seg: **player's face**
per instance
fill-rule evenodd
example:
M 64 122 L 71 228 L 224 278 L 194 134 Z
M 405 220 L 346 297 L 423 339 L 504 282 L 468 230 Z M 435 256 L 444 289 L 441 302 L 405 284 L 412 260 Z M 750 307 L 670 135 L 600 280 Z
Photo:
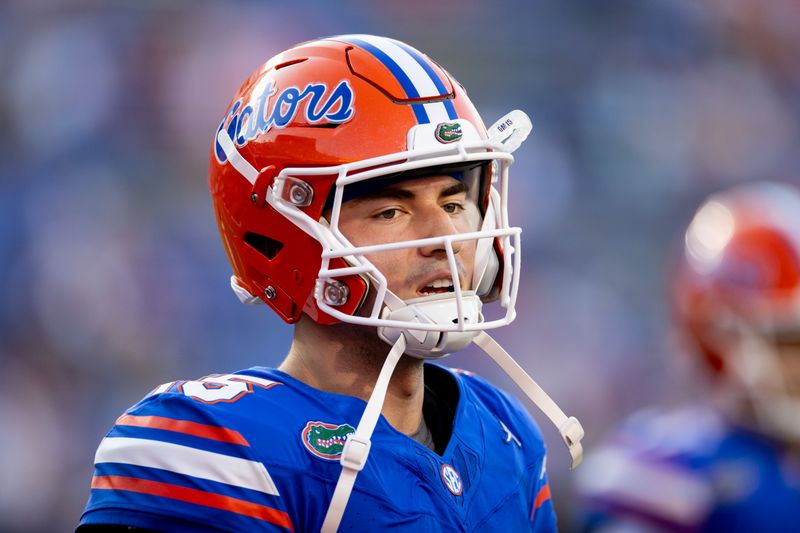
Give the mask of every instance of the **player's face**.
M 340 231 L 356 246 L 361 246 L 427 238 L 477 231 L 482 218 L 476 201 L 477 193 L 467 184 L 448 175 L 433 175 L 390 184 L 378 191 L 345 202 L 342 207 L 339 223 Z M 444 244 L 434 244 L 428 246 L 379 252 L 367 255 L 367 259 L 375 265 L 386 277 L 389 289 L 402 299 L 410 299 L 445 292 L 452 292 L 452 279 Z M 473 240 L 453 242 L 453 249 L 458 267 L 461 290 L 470 290 L 477 242 Z

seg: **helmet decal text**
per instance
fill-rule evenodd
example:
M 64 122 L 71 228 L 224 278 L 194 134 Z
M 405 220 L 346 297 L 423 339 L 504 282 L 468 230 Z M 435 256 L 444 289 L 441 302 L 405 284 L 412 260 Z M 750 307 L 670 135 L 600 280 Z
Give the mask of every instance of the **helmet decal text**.
M 311 124 L 327 123 L 338 124 L 349 121 L 354 115 L 354 94 L 348 80 L 341 80 L 331 91 L 325 83 L 310 83 L 301 89 L 295 86 L 290 86 L 277 93 L 273 81 L 262 78 L 253 91 L 250 101 L 244 105 L 242 99 L 236 100 L 218 126 L 217 133 L 225 129 L 238 147 L 243 147 L 258 135 L 266 132 L 272 128 L 282 128 L 292 123 L 302 106 L 305 121 Z M 215 143 L 215 153 L 217 161 L 222 164 L 228 160 L 219 142 Z

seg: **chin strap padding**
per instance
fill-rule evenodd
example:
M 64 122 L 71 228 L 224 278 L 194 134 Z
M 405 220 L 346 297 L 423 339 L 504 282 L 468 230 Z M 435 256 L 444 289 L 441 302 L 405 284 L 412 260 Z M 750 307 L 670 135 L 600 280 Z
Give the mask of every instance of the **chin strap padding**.
M 335 533 L 341 521 L 358 473 L 364 468 L 371 448 L 371 437 L 381 413 L 390 380 L 396 366 L 406 348 L 405 336 L 401 335 L 392 347 L 382 367 L 378 378 L 354 434 L 349 436 L 344 446 L 340 460 L 342 470 L 336 485 L 333 496 L 321 528 L 321 533 Z
M 563 440 L 567 446 L 572 459 L 572 468 L 578 466 L 582 460 L 583 450 L 580 442 L 584 435 L 584 431 L 579 421 L 574 417 L 568 417 L 547 394 L 492 337 L 485 332 L 481 332 L 475 338 L 473 342 L 477 345 L 495 361 L 550 420 L 556 426 Z

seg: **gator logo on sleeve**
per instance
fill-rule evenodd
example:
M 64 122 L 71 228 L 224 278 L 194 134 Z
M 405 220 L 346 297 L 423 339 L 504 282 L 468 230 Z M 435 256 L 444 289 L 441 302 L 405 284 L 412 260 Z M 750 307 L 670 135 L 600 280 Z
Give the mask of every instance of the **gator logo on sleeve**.
M 435 138 L 441 143 L 446 144 L 458 141 L 462 138 L 463 134 L 460 123 L 439 123 L 435 130 Z
M 348 424 L 337 425 L 316 421 L 309 421 L 302 432 L 302 437 L 303 443 L 308 451 L 314 455 L 323 459 L 332 460 L 338 460 L 341 456 L 344 445 L 348 436 L 355 432 L 355 428 Z

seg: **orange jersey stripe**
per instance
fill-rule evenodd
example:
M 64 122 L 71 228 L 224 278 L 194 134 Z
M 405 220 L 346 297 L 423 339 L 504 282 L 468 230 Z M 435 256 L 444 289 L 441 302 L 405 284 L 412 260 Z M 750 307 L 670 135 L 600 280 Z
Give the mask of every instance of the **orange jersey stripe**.
M 534 506 L 534 510 L 538 509 L 539 507 L 551 498 L 550 487 L 549 489 L 549 484 L 545 484 L 539 491 L 535 499 Z
M 535 498 L 534 504 L 529 517 L 530 521 L 533 521 L 536 513 L 537 509 L 547 501 L 550 500 L 551 495 L 550 492 L 549 484 L 546 484 L 542 487 L 541 487 Z
M 216 426 L 207 425 L 189 421 L 179 420 L 157 416 L 135 416 L 126 414 L 119 417 L 115 425 L 145 427 L 159 429 L 196 436 L 217 441 L 249 446 L 249 444 L 243 436 L 237 431 Z
M 122 490 L 169 498 L 177 500 L 232 512 L 254 518 L 280 526 L 293 531 L 292 525 L 288 515 L 284 512 L 261 505 L 235 498 L 166 483 L 129 477 L 113 476 L 93 476 L 91 487 L 97 489 Z

